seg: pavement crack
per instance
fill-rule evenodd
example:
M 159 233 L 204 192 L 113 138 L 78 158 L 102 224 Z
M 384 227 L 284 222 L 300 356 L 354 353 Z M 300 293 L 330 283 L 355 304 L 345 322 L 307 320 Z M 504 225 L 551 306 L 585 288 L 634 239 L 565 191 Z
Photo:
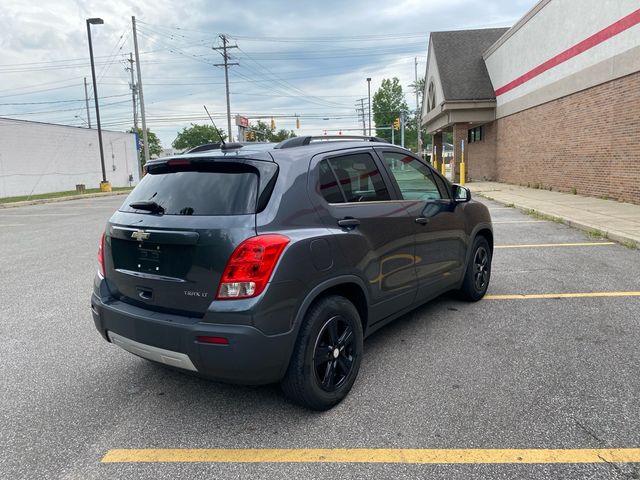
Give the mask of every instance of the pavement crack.
M 634 480 L 639 478 L 637 471 L 632 467 L 633 471 L 629 473 L 624 471 L 618 464 L 607 459 L 601 455 L 597 456 L 605 463 L 611 467 L 620 475 L 630 480 Z
M 640 478 L 638 470 L 631 466 L 632 472 L 626 472 L 621 466 L 614 462 L 609 460 L 602 455 L 598 454 L 598 458 L 601 460 L 613 469 L 620 475 L 627 479 L 634 480 Z M 601 438 L 597 435 L 595 431 L 586 425 L 574 418 L 575 423 L 584 431 L 590 436 L 600 443 L 603 446 L 607 446 L 607 443 Z
M 602 444 L 605 444 L 605 441 L 598 436 L 592 429 L 585 425 L 584 425 L 579 421 L 574 418 L 575 423 L 584 431 L 589 435 Z

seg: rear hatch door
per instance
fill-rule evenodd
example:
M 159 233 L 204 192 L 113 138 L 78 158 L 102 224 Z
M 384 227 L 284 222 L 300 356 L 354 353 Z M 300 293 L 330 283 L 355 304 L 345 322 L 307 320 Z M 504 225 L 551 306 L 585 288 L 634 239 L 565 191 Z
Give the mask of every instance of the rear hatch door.
M 159 161 L 149 165 L 148 173 L 110 220 L 105 241 L 105 272 L 108 286 L 115 297 L 122 301 L 153 310 L 202 317 L 216 295 L 220 277 L 233 251 L 243 240 L 256 235 L 255 214 L 265 196 L 265 190 L 277 173 L 277 166 L 271 162 L 236 159 L 230 161 L 209 159 Z

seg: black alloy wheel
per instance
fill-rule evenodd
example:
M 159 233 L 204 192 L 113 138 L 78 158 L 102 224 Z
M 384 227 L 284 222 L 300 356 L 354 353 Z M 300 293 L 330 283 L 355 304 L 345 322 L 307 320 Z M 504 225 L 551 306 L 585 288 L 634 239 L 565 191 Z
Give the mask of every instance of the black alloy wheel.
M 491 275 L 491 270 L 492 252 L 488 240 L 483 236 L 479 236 L 474 239 L 471 249 L 471 255 L 460 290 L 460 295 L 463 299 L 476 302 L 485 296 L 489 284 Z
M 489 278 L 489 255 L 486 248 L 483 246 L 479 246 L 475 253 L 473 263 L 474 280 L 476 291 L 482 291 L 487 286 Z
M 308 408 L 321 411 L 330 409 L 344 399 L 352 387 L 357 377 L 362 358 L 363 346 L 363 330 L 360 315 L 352 302 L 342 296 L 330 295 L 316 300 L 305 314 L 288 368 L 281 385 L 286 396 L 296 403 Z
M 354 334 L 353 329 L 341 315 L 337 315 L 330 318 L 321 329 L 314 348 L 314 371 L 321 388 L 328 392 L 332 392 L 341 387 L 349 376 L 353 368 L 354 362 L 354 351 L 353 346 Z

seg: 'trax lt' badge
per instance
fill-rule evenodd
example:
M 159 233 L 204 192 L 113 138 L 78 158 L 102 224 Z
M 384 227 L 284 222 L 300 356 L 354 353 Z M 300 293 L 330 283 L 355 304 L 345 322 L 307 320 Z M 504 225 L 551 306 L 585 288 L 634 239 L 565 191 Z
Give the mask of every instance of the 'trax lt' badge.
M 137 230 L 131 234 L 131 238 L 133 238 L 141 242 L 144 240 L 146 240 L 150 237 L 150 233 L 146 232 L 142 230 Z

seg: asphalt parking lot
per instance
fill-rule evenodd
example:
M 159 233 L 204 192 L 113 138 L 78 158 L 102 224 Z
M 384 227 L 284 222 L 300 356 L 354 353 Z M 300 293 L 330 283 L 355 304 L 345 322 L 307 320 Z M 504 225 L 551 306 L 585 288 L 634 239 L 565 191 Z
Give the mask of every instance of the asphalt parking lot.
M 3 369 L 0 378 L 0 478 L 8 478 L 430 478 L 453 479 L 497 478 L 574 479 L 640 478 L 640 451 L 623 450 L 620 457 L 607 456 L 610 450 L 640 448 L 640 276 L 640 252 L 600 239 L 593 239 L 566 226 L 530 217 L 488 201 L 494 219 L 496 244 L 489 298 L 471 305 L 446 295 L 382 329 L 365 342 L 365 356 L 358 380 L 346 401 L 327 413 L 313 413 L 286 403 L 277 386 L 247 387 L 218 384 L 174 372 L 141 360 L 105 342 L 94 329 L 89 304 L 98 240 L 107 218 L 125 197 L 98 198 L 0 210 L 0 361 Z M 339 461 L 353 449 L 373 449 L 363 464 Z M 496 449 L 517 449 L 515 461 L 503 462 Z M 122 449 L 144 449 L 127 462 L 118 461 Z M 416 464 L 408 449 L 418 449 L 414 455 L 433 455 L 434 461 Z M 246 452 L 245 461 L 239 461 L 237 449 L 278 449 Z M 598 461 L 589 460 L 592 449 L 603 449 Z M 462 455 L 466 462 L 445 461 L 447 456 Z M 541 455 L 536 463 L 524 463 L 534 455 Z M 475 449 L 472 456 L 457 449 Z M 285 457 L 294 463 L 276 462 Z

